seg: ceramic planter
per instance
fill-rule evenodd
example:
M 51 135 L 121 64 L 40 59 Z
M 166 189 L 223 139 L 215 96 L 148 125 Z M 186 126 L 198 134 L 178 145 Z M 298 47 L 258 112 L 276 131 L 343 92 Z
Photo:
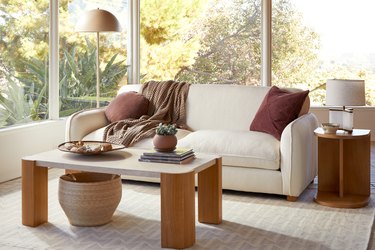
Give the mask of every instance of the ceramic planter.
M 153 139 L 153 142 L 155 150 L 162 152 L 166 152 L 173 151 L 175 148 L 177 144 L 177 137 L 174 135 L 160 135 L 156 134 Z

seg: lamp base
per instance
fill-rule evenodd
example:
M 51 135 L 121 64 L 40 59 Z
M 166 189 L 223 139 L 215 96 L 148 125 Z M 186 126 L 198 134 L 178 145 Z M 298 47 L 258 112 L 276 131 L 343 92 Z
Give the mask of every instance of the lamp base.
M 335 123 L 339 124 L 339 129 L 342 130 L 346 131 L 351 133 L 351 132 L 353 129 L 353 109 L 351 108 L 347 108 L 343 107 L 342 109 L 340 108 L 330 108 L 329 111 L 329 122 L 331 123 Z
M 343 109 L 339 108 L 329 108 L 329 123 L 339 124 L 339 129 L 342 129 L 343 127 Z

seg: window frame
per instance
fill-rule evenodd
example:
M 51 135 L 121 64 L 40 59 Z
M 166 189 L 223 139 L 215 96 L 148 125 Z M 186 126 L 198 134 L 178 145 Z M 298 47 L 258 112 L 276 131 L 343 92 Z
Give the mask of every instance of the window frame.
M 49 72 L 48 101 L 48 112 L 50 120 L 59 119 L 59 102 L 60 98 L 59 93 L 59 1 L 50 0 L 49 7 L 50 16 L 49 19 L 50 23 L 49 28 Z
M 49 0 L 49 8 L 50 14 L 49 19 L 50 23 L 49 28 L 49 81 L 48 91 L 49 105 L 48 109 L 49 115 L 47 120 L 57 120 L 63 117 L 59 117 L 59 61 L 58 57 L 59 53 L 59 1 L 53 0 Z M 127 75 L 129 84 L 140 84 L 140 0 L 128 0 L 128 4 L 127 43 L 128 56 L 127 61 L 129 66 Z M 261 84 L 264 86 L 272 86 L 272 4 L 272 0 L 261 0 L 262 12 L 261 28 L 262 32 L 261 36 L 262 40 L 261 61 Z M 375 107 L 371 106 L 369 107 L 361 107 L 365 109 L 372 109 Z M 324 106 L 316 106 L 316 108 L 327 108 Z

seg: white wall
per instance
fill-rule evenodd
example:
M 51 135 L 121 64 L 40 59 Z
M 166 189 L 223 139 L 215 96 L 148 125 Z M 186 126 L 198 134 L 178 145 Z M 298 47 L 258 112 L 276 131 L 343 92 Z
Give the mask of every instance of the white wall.
M 56 148 L 58 144 L 62 143 L 64 140 L 65 124 L 65 120 L 58 120 L 56 121 L 48 121 L 10 128 L 2 129 L 0 131 L 0 182 L 2 182 L 22 176 L 21 175 L 21 160 L 23 156 L 31 155 L 40 152 Z

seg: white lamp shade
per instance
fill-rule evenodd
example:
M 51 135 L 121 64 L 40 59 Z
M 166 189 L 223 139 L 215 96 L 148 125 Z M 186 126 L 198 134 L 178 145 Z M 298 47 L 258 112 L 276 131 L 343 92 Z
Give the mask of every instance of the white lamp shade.
M 326 106 L 365 106 L 365 84 L 364 80 L 349 80 L 333 79 L 331 80 L 327 80 L 326 87 Z
M 119 22 L 117 18 L 111 13 L 105 10 L 99 9 L 95 9 L 87 12 L 79 19 L 76 25 L 75 30 L 78 32 L 117 32 L 121 31 L 121 27 Z

